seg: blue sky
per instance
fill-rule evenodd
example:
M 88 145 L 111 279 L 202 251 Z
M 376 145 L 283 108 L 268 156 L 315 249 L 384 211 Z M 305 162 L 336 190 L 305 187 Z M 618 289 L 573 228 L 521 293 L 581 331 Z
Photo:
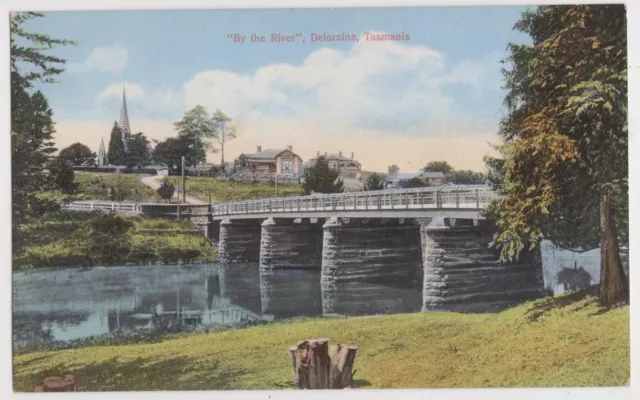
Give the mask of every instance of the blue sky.
M 58 147 L 83 139 L 95 147 L 100 138 L 108 139 L 108 127 L 119 115 L 121 86 L 127 85 L 130 118 L 134 127 L 158 139 L 173 135 L 170 124 L 196 103 L 211 109 L 220 108 L 236 119 L 241 135 L 229 151 L 238 153 L 251 150 L 257 143 L 267 147 L 284 147 L 286 139 L 295 146 L 307 144 L 319 147 L 318 136 L 343 141 L 345 152 L 356 151 L 378 171 L 394 160 L 379 160 L 381 154 L 372 146 L 362 145 L 362 140 L 372 140 L 384 148 L 384 140 L 412 141 L 430 151 L 429 140 L 495 136 L 498 121 L 503 112 L 500 67 L 498 60 L 505 56 L 508 42 L 527 42 L 529 38 L 511 29 L 524 7 L 425 7 L 421 8 L 195 11 L 51 12 L 27 25 L 27 29 L 77 41 L 77 45 L 56 49 L 54 53 L 68 60 L 68 70 L 59 77 L 59 83 L 42 87 L 50 102 L 58 122 Z M 370 31 L 409 34 L 412 40 L 391 42 L 354 42 L 309 43 L 309 33 L 352 34 L 360 35 Z M 292 34 L 301 33 L 307 43 L 269 43 L 270 33 Z M 248 36 L 253 33 L 267 36 L 267 43 L 234 43 L 225 36 L 232 33 Z M 413 160 L 396 162 L 404 171 L 417 167 L 432 155 L 416 155 Z M 474 155 L 474 166 L 480 166 L 481 156 Z M 335 144 L 319 151 L 338 151 Z

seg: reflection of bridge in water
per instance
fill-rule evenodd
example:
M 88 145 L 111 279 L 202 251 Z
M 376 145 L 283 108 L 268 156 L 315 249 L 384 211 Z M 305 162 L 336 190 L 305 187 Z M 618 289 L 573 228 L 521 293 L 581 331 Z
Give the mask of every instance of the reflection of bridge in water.
M 539 250 L 524 253 L 520 259 L 511 263 L 499 262 L 498 253 L 488 247 L 496 227 L 482 215 L 483 207 L 497 198 L 496 193 L 486 186 L 444 186 L 438 187 L 263 199 L 221 204 L 192 205 L 141 204 L 135 206 L 136 211 L 147 215 L 188 218 L 200 225 L 211 240 L 217 242 L 220 261 L 229 266 L 224 273 L 232 275 L 236 272 L 232 266 L 242 262 L 259 263 L 261 272 L 238 282 L 239 286 L 261 282 L 260 298 L 248 290 L 228 291 L 231 299 L 250 303 L 248 308 L 268 314 L 275 312 L 293 313 L 286 297 L 306 298 L 310 314 L 320 306 L 323 314 L 349 313 L 353 308 L 371 310 L 411 310 L 416 306 L 415 292 L 419 292 L 418 308 L 424 311 L 490 311 L 540 296 L 543 288 Z M 273 271 L 315 271 L 321 289 L 302 286 Z M 274 298 L 272 286 L 279 284 L 287 289 Z

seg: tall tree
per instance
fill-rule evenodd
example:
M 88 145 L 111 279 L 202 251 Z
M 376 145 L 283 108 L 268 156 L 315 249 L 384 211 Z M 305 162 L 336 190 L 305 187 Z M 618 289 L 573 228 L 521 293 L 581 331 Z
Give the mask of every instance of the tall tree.
M 383 181 L 378 173 L 372 173 L 367 179 L 364 185 L 364 190 L 367 191 L 371 191 L 382 190 L 384 187 Z
M 194 166 L 202 162 L 206 162 L 206 150 L 209 149 L 214 153 L 218 151 L 211 146 L 210 139 L 216 138 L 216 127 L 214 121 L 203 106 L 197 105 L 192 109 L 185 112 L 182 119 L 174 123 L 175 128 L 179 134 L 179 138 L 188 143 L 185 154 L 182 154 L 185 158 L 188 165 Z
M 117 122 L 114 122 L 110 137 L 108 148 L 108 155 L 109 163 L 115 165 L 124 165 L 126 162 L 126 153 L 124 144 L 123 139 L 123 133 L 120 127 Z
M 501 121 L 500 134 L 504 143 L 500 146 L 501 158 L 487 159 L 497 188 L 503 196 L 486 211 L 496 217 L 499 230 L 493 243 L 502 248 L 502 258 L 515 258 L 523 249 L 536 247 L 543 236 L 562 246 L 585 249 L 600 246 L 602 255 L 600 297 L 607 305 L 627 298 L 627 286 L 619 255 L 619 243 L 628 244 L 628 163 L 626 18 L 624 5 L 574 5 L 569 6 L 539 6 L 536 10 L 524 12 L 514 28 L 532 37 L 532 45 L 510 44 L 504 75 L 508 92 L 505 101 L 509 114 Z
M 12 225 L 14 229 L 26 219 L 55 207 L 53 203 L 40 198 L 35 194 L 52 186 L 53 182 L 44 171 L 55 150 L 52 140 L 54 131 L 53 114 L 44 95 L 39 90 L 33 91 L 33 82 L 38 81 L 48 83 L 55 82 L 54 77 L 63 71 L 62 66 L 66 61 L 45 52 L 57 45 L 73 44 L 73 41 L 54 39 L 45 34 L 28 32 L 23 29 L 25 21 L 44 16 L 40 13 L 28 12 L 17 12 L 11 15 L 10 28 L 11 116 L 12 182 Z
M 448 174 L 452 172 L 453 171 L 453 167 L 446 161 L 431 161 L 427 163 L 427 164 L 423 169 L 424 172 L 441 172 L 444 174 Z
M 152 159 L 149 146 L 150 142 L 143 133 L 139 132 L 139 133 L 132 135 L 128 141 L 128 150 L 126 154 L 126 158 L 125 165 L 130 168 L 135 166 L 139 168 L 151 164 Z
M 212 118 L 214 122 L 215 132 L 214 136 L 216 140 L 220 146 L 221 160 L 221 164 L 223 167 L 225 163 L 224 158 L 225 143 L 236 138 L 237 136 L 235 128 L 231 123 L 231 119 L 225 113 L 218 109 L 217 109 L 215 113 Z
M 330 168 L 325 156 L 319 156 L 314 165 L 307 169 L 305 179 L 303 186 L 303 190 L 305 194 L 320 193 L 339 193 L 343 192 L 343 183 L 339 178 L 339 171 L 335 169 Z
M 96 154 L 90 150 L 87 146 L 81 143 L 77 142 L 61 150 L 58 156 L 59 159 L 69 162 L 72 165 L 78 166 L 83 165 L 93 165 L 96 161 Z

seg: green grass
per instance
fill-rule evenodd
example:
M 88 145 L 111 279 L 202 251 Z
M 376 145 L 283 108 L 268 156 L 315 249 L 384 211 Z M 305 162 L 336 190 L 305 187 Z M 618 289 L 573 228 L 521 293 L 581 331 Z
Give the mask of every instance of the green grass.
M 124 188 L 125 195 L 123 200 L 136 201 L 161 201 L 155 190 L 139 181 L 141 175 L 129 174 L 101 173 L 76 171 L 74 181 L 78 186 L 76 193 L 70 194 L 65 194 L 58 190 L 52 191 L 42 192 L 41 197 L 53 200 L 110 200 L 109 195 L 109 187 L 115 187 Z
M 222 181 L 209 177 L 187 177 L 185 184 L 187 194 L 191 194 L 205 200 L 209 200 L 209 192 L 211 192 L 211 198 L 213 202 L 228 202 L 271 197 L 275 197 L 276 192 L 275 188 L 275 184 L 242 182 Z M 278 196 L 282 197 L 300 195 L 302 187 L 298 184 L 284 184 L 278 183 Z M 177 188 L 181 188 L 181 179 L 178 177 L 169 177 L 168 180 Z
M 187 222 L 172 221 L 161 219 L 121 217 L 106 216 L 98 213 L 76 212 L 65 212 L 50 215 L 20 226 L 14 242 L 13 263 L 15 270 L 30 267 L 118 265 L 211 261 L 216 259 L 217 251 L 208 241 Z M 101 221 L 109 222 L 111 218 L 120 218 L 132 225 L 126 232 L 114 233 L 102 232 L 95 224 Z
M 193 334 L 170 338 L 161 343 L 112 346 L 96 346 L 65 350 L 22 354 L 14 357 L 14 386 L 16 391 L 32 391 L 44 376 L 73 373 L 81 391 L 256 389 L 292 388 L 293 372 L 287 348 L 303 339 L 329 336 L 332 343 L 357 344 L 360 349 L 355 364 L 355 387 L 371 388 L 491 387 L 608 386 L 624 385 L 630 373 L 629 306 L 603 310 L 591 292 L 580 292 L 535 301 L 495 314 L 416 313 L 363 318 L 323 318 L 301 319 L 229 331 Z

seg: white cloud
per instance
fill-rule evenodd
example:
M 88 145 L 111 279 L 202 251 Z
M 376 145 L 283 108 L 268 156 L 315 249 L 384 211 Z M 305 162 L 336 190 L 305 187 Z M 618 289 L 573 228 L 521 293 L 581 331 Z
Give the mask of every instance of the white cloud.
M 497 118 L 490 116 L 482 118 L 460 115 L 459 106 L 448 85 L 462 86 L 463 93 L 477 93 L 481 96 L 487 85 L 495 85 L 491 75 L 493 59 L 467 60 L 451 63 L 440 53 L 426 46 L 409 44 L 405 42 L 367 42 L 362 39 L 349 50 L 343 51 L 324 47 L 312 52 L 299 64 L 282 63 L 263 66 L 251 74 L 240 74 L 223 70 L 207 70 L 198 72 L 178 90 L 162 86 L 148 86 L 127 82 L 109 85 L 97 95 L 97 100 L 118 114 L 123 84 L 131 101 L 129 115 L 133 129 L 159 140 L 175 135 L 172 124 L 188 108 L 201 104 L 211 110 L 219 108 L 235 119 L 239 137 L 226 145 L 225 159 L 231 159 L 243 152 L 254 152 L 257 145 L 267 148 L 281 148 L 290 144 L 303 159 L 309 159 L 319 151 L 354 153 L 363 164 L 363 169 L 384 172 L 389 165 L 396 164 L 404 171 L 416 171 L 429 160 L 446 159 L 456 168 L 480 170 L 484 169 L 483 156 L 494 152 L 488 142 L 497 143 Z M 111 124 L 90 123 L 85 125 L 71 121 L 58 123 L 57 143 L 59 148 L 77 141 L 76 134 L 96 150 L 101 136 L 108 140 Z M 209 160 L 219 162 L 219 155 L 209 154 Z
M 448 68 L 442 54 L 425 46 L 406 44 L 398 42 L 370 42 L 362 40 L 347 52 L 323 47 L 311 53 L 300 65 L 284 64 L 269 65 L 261 68 L 251 75 L 244 75 L 218 70 L 201 71 L 183 86 L 188 106 L 202 104 L 211 109 L 221 108 L 233 116 L 259 114 L 269 115 L 326 116 L 335 122 L 339 120 L 350 126 L 359 126 L 361 121 L 379 118 L 393 119 L 407 124 L 412 119 L 446 115 L 453 111 L 454 100 L 441 89 L 449 82 L 475 86 L 482 76 L 482 70 L 469 61 Z
M 67 71 L 72 72 L 89 71 L 112 72 L 119 72 L 124 69 L 128 61 L 127 50 L 123 47 L 118 45 L 107 47 L 96 47 L 85 60 L 81 62 L 72 62 L 68 64 Z
M 126 91 L 127 100 L 135 100 L 143 98 L 145 93 L 143 87 L 138 84 L 127 82 L 118 82 L 110 85 L 106 87 L 98 93 L 97 98 L 99 100 L 104 100 L 112 98 L 116 98 L 121 99 L 123 94 L 123 87 Z

